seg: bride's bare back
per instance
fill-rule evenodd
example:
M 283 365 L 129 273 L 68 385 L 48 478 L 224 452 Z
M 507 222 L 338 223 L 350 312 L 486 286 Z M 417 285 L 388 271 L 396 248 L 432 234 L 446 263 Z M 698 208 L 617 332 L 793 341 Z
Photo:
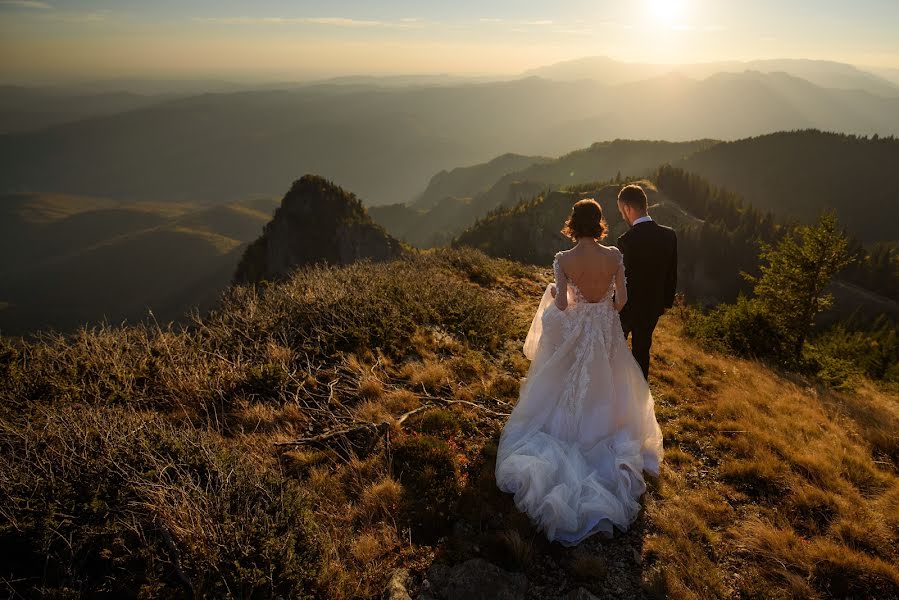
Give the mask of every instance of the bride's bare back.
M 616 281 L 616 309 L 620 310 L 626 300 L 626 290 L 621 253 L 617 248 L 607 246 L 594 242 L 581 242 L 570 250 L 559 253 L 558 258 L 566 283 L 570 282 L 578 288 L 587 302 L 598 302 L 604 299 L 612 282 Z M 557 296 L 557 304 L 562 299 Z

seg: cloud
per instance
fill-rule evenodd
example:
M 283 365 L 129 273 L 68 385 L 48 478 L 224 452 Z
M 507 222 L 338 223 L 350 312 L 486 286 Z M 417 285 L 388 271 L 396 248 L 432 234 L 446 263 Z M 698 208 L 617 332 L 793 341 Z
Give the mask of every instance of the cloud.
M 599 23 L 599 26 L 604 27 L 626 29 L 633 29 L 634 26 L 632 24 L 622 23 L 614 21 L 603 21 Z
M 67 23 L 95 23 L 104 22 L 108 20 L 111 11 L 107 10 L 79 13 L 74 13 L 59 15 L 54 17 L 55 20 Z
M 0 7 L 5 6 L 21 8 L 45 10 L 52 9 L 52 6 L 44 2 L 33 0 L 0 0 Z
M 302 25 L 315 25 L 348 28 L 391 28 L 404 29 L 420 27 L 425 23 L 417 18 L 406 18 L 396 21 L 365 20 L 340 17 L 194 17 L 194 21 L 203 23 L 227 25 L 268 25 L 279 26 Z

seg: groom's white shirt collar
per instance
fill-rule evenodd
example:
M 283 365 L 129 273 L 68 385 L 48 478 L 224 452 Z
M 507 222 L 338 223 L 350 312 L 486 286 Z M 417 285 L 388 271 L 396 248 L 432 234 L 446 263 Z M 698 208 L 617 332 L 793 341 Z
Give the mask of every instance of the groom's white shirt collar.
M 643 222 L 652 221 L 652 218 L 648 215 L 639 218 L 635 220 L 632 224 L 632 226 L 634 226 L 638 224 Z

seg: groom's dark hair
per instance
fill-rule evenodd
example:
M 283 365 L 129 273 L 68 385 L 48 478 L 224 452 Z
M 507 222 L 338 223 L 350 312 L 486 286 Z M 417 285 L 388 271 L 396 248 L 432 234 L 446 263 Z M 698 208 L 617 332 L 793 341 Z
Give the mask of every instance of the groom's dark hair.
M 630 184 L 625 186 L 619 191 L 618 198 L 620 202 L 638 210 L 645 211 L 648 209 L 648 201 L 647 196 L 642 187 L 636 184 Z

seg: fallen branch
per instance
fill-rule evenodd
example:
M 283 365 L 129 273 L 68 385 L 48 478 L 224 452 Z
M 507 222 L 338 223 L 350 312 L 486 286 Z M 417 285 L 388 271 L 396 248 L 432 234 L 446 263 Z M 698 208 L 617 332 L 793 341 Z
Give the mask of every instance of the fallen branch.
M 423 397 L 423 398 L 433 402 L 438 402 L 446 405 L 455 404 L 461 404 L 473 407 L 483 411 L 491 415 L 499 417 L 508 417 L 510 413 L 498 412 L 479 404 L 470 401 L 460 400 L 453 400 L 428 395 Z
M 274 446 L 303 445 L 319 445 L 338 437 L 357 436 L 364 433 L 381 433 L 387 428 L 388 422 L 375 424 L 373 423 L 365 423 L 356 427 L 328 432 L 314 436 L 302 438 L 293 441 L 275 442 Z
M 289 446 L 306 445 L 321 446 L 337 438 L 344 438 L 353 445 L 360 446 L 351 440 L 355 437 L 364 443 L 360 445 L 370 445 L 373 438 L 382 436 L 389 430 L 390 424 L 386 422 L 376 423 L 366 422 L 354 427 L 326 432 L 321 434 L 289 441 L 275 442 L 274 446 Z M 430 396 L 425 396 L 432 403 L 424 404 L 397 417 L 396 424 L 401 425 L 410 417 L 420 412 L 434 407 L 434 403 L 440 403 L 444 405 L 461 404 L 473 407 L 498 417 L 508 417 L 508 413 L 497 412 L 473 402 L 461 400 L 453 400 Z

